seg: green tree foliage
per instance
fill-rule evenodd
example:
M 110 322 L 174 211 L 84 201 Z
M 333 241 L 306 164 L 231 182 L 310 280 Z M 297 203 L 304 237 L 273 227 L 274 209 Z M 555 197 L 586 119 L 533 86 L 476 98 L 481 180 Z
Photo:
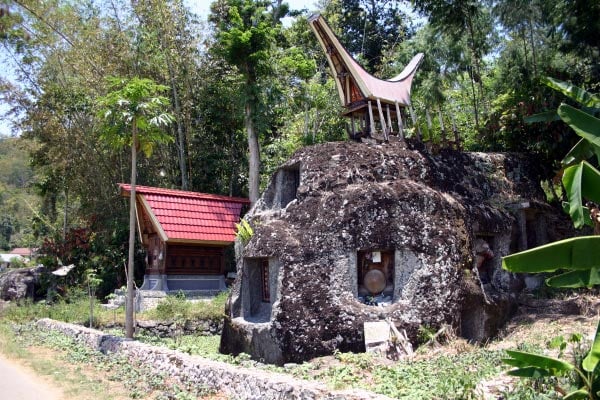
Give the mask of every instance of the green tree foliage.
M 109 80 L 112 91 L 98 99 L 99 113 L 105 120 L 105 125 L 100 136 L 112 146 L 120 148 L 126 146 L 131 148 L 130 212 L 129 225 L 129 240 L 127 274 L 126 334 L 127 338 L 132 338 L 134 333 L 133 309 L 135 292 L 134 285 L 134 264 L 136 221 L 136 205 L 137 151 L 142 150 L 147 156 L 151 155 L 155 145 L 169 141 L 171 137 L 163 133 L 162 128 L 167 126 L 173 121 L 173 117 L 165 111 L 169 105 L 169 100 L 161 94 L 169 88 L 158 84 L 150 79 L 134 77 L 128 80 L 120 78 L 113 78 Z
M 368 0 L 340 0 L 330 2 L 325 11 L 325 15 L 337 14 L 333 19 L 339 30 L 341 40 L 350 53 L 358 57 L 367 71 L 374 73 L 378 72 L 382 66 L 385 52 L 394 48 L 409 36 L 408 19 L 401 7 L 403 3 L 397 0 L 372 1 Z
M 264 93 L 261 86 L 260 81 L 272 73 L 272 65 L 270 61 L 280 28 L 280 19 L 287 14 L 287 7 L 285 3 L 274 6 L 270 1 L 254 0 L 218 0 L 212 4 L 210 19 L 216 29 L 216 42 L 214 48 L 215 52 L 221 56 L 229 63 L 237 68 L 244 81 L 243 89 L 244 103 L 244 125 L 248 142 L 249 155 L 248 184 L 250 201 L 254 203 L 258 200 L 260 185 L 260 148 L 258 127 L 260 129 L 261 111 L 265 114 L 267 105 L 264 101 Z
M 29 163 L 29 154 L 30 146 L 17 138 L 0 138 L 0 250 L 8 250 L 15 247 L 36 247 L 29 221 L 33 217 L 38 201 L 32 187 L 34 180 L 34 172 Z
M 171 101 L 166 110 L 177 121 L 163 130 L 169 141 L 156 144 L 151 156 L 137 160 L 137 178 L 141 184 L 178 188 L 256 198 L 260 186 L 286 157 L 303 145 L 346 138 L 338 96 L 325 58 L 306 22 L 307 12 L 289 13 L 284 1 L 248 0 L 214 0 L 209 25 L 205 27 L 188 11 L 183 0 L 116 2 L 14 0 L 3 4 L 0 26 L 0 48 L 16 65 L 17 84 L 1 77 L 0 92 L 11 107 L 10 112 L 20 117 L 17 129 L 30 154 L 34 172 L 28 171 L 29 163 L 0 156 L 0 209 L 4 214 L 0 247 L 49 238 L 66 241 L 69 231 L 85 225 L 96 232 L 94 250 L 123 256 L 122 241 L 127 230 L 126 205 L 116 196 L 115 183 L 129 180 L 132 154 L 124 147 L 112 147 L 105 139 L 103 119 L 94 108 L 98 98 L 113 90 L 105 77 L 147 77 L 170 89 L 162 94 Z M 354 56 L 370 71 L 383 78 L 398 74 L 416 52 L 426 53 L 414 85 L 413 102 L 426 140 L 445 142 L 455 127 L 465 148 L 478 150 L 525 151 L 541 159 L 548 179 L 565 166 L 559 164 L 565 148 L 573 147 L 582 138 L 559 121 L 525 124 L 527 116 L 558 107 L 562 96 L 539 83 L 541 76 L 556 76 L 589 90 L 598 82 L 597 6 L 588 2 L 500 0 L 490 2 L 418 0 L 413 4 L 428 20 L 417 26 L 411 20 L 412 14 L 396 0 L 321 0 L 316 6 Z M 583 145 L 574 149 L 574 157 L 593 150 Z M 296 20 L 282 27 L 280 19 L 293 14 Z M 99 276 L 114 267 L 108 265 L 98 269 Z

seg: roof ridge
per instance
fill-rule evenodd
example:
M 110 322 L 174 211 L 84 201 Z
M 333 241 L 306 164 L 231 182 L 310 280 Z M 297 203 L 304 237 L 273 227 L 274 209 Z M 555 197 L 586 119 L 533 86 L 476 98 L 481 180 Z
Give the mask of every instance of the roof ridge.
M 249 199 L 245 198 L 214 194 L 173 189 L 161 188 L 140 185 L 136 185 L 136 194 L 147 194 L 168 195 L 173 197 L 201 199 L 208 200 L 215 200 L 250 204 Z M 121 192 L 130 192 L 130 184 L 118 183 Z

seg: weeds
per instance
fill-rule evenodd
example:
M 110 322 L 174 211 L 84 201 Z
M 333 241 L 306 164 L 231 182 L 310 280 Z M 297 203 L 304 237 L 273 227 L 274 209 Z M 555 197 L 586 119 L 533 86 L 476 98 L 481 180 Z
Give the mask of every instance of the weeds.
M 167 377 L 156 373 L 148 366 L 141 364 L 134 364 L 123 356 L 116 354 L 107 355 L 87 347 L 58 332 L 38 330 L 32 323 L 24 326 L 17 327 L 17 331 L 12 334 L 4 324 L 2 334 L 11 336 L 9 342 L 13 342 L 22 349 L 32 346 L 43 346 L 56 351 L 60 354 L 61 360 L 65 363 L 76 367 L 91 366 L 110 381 L 120 382 L 129 392 L 129 398 L 148 398 L 149 393 L 156 399 L 192 399 L 212 393 L 206 388 L 193 385 L 180 386 L 172 384 Z

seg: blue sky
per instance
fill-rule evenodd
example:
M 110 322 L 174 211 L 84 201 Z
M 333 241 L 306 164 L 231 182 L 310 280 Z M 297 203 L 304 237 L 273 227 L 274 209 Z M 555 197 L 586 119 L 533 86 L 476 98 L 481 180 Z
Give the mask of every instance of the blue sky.
M 9 60 L 5 51 L 0 49 L 0 76 L 13 81 L 15 80 L 14 64 Z M 200 15 L 202 19 L 206 19 L 209 12 L 210 5 L 212 1 L 206 0 L 187 0 L 186 2 L 192 11 Z M 10 136 L 12 132 L 10 127 L 11 122 L 4 114 L 8 111 L 8 107 L 0 97 L 0 136 Z M 291 9 L 299 9 L 306 8 L 310 10 L 315 9 L 315 0 L 287 0 L 287 2 L 290 6 Z

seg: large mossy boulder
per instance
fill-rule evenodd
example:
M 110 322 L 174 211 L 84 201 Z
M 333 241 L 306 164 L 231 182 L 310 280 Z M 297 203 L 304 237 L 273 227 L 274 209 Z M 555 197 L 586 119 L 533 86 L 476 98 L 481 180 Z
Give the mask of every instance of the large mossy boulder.
M 530 246 L 551 240 L 545 230 L 533 229 L 536 220 L 545 227 L 545 215 L 554 211 L 545 204 L 530 161 L 525 157 L 506 154 L 465 153 L 448 150 L 436 155 L 409 148 L 401 142 L 384 145 L 344 142 L 311 146 L 301 149 L 277 171 L 260 199 L 246 217 L 255 232 L 247 243 L 237 245 L 237 277 L 229 300 L 220 350 L 227 353 L 249 352 L 254 358 L 274 363 L 299 362 L 335 351 L 364 351 L 363 322 L 389 319 L 415 343 L 421 326 L 433 330 L 447 323 L 460 331 L 464 312 L 497 313 L 494 317 L 473 318 L 473 323 L 488 325 L 464 329 L 478 340 L 493 334 L 512 309 L 514 295 L 522 286 L 500 269 L 500 258 L 523 244 L 529 231 Z M 490 246 L 489 257 L 477 257 L 476 240 Z

